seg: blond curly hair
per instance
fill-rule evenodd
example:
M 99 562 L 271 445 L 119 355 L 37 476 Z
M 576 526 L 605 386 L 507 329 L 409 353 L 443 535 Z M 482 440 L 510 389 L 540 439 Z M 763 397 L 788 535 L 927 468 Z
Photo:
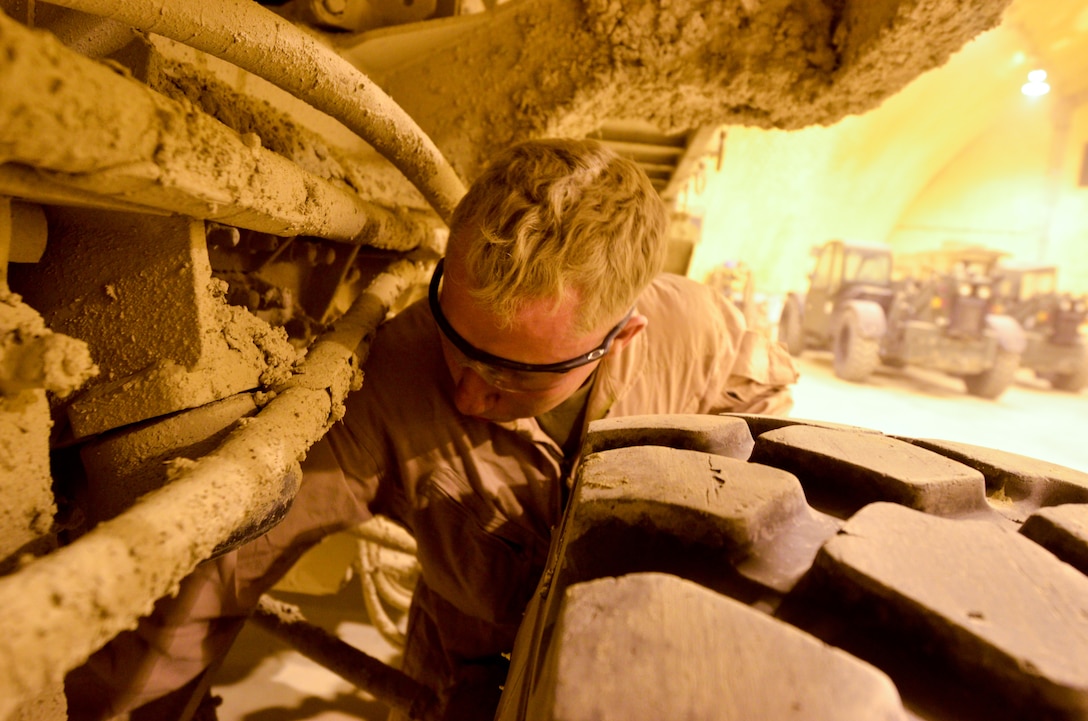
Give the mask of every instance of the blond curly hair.
M 578 299 L 577 330 L 587 332 L 619 320 L 632 306 L 641 292 L 661 270 L 665 260 L 667 212 L 663 202 L 642 169 L 595 140 L 541 139 L 519 143 L 502 152 L 473 184 L 452 215 L 447 256 L 457 258 L 465 273 L 470 295 L 508 324 L 524 301 L 550 299 L 557 305 L 572 292 Z

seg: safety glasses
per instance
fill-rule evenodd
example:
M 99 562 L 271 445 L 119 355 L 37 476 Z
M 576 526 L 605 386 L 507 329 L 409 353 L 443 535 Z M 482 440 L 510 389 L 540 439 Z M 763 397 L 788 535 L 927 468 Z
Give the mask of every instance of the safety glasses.
M 496 356 L 473 346 L 454 329 L 445 316 L 439 302 L 439 292 L 443 270 L 444 259 L 439 259 L 429 286 L 429 303 L 432 314 L 442 334 L 457 352 L 454 358 L 460 365 L 472 368 L 489 384 L 501 389 L 516 392 L 531 392 L 550 389 L 558 383 L 557 376 L 591 363 L 604 357 L 609 351 L 615 338 L 622 330 L 634 312 L 633 308 L 609 332 L 601 344 L 586 354 L 565 361 L 543 364 L 529 364 Z

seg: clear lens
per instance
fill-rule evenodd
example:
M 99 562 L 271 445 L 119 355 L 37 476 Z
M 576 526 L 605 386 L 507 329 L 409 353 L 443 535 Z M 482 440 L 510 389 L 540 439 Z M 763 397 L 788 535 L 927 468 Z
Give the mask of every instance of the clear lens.
M 472 368 L 476 372 L 491 386 L 507 392 L 524 393 L 547 391 L 557 386 L 562 379 L 564 375 L 551 373 L 518 371 L 498 368 L 467 359 L 462 365 Z
M 489 385 L 502 391 L 516 393 L 527 393 L 547 391 L 559 385 L 566 374 L 540 372 L 518 371 L 499 367 L 476 361 L 467 357 L 449 341 L 443 337 L 443 345 L 450 361 L 458 366 L 471 369 Z

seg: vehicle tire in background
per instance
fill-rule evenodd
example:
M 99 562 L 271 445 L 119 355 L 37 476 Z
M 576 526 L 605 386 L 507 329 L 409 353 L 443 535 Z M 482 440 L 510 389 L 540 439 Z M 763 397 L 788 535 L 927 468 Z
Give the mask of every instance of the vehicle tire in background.
M 1049 382 L 1054 389 L 1072 393 L 1077 393 L 1084 389 L 1088 384 L 1088 352 L 1086 352 L 1078 368 L 1068 373 L 1056 373 L 1049 377 Z
M 966 376 L 963 379 L 968 393 L 985 399 L 994 400 L 1001 396 L 1013 381 L 1020 364 L 1020 355 L 1000 349 L 996 353 L 993 365 L 988 369 L 980 373 Z
M 568 507 L 554 539 L 545 574 L 523 619 L 498 715 L 499 721 L 625 721 L 636 718 L 730 721 L 742 719 L 993 721 L 1020 719 L 1084 719 L 1088 699 L 1088 474 L 1026 457 L 960 443 L 902 438 L 847 426 L 755 415 L 677 416 L 612 418 L 592 424 Z
M 783 343 L 790 354 L 795 357 L 799 356 L 805 351 L 805 343 L 803 329 L 802 307 L 799 299 L 793 295 L 789 295 L 786 300 L 781 311 L 778 328 L 778 340 Z
M 835 333 L 833 349 L 833 366 L 836 375 L 845 380 L 855 382 L 863 382 L 873 373 L 880 363 L 879 339 L 866 337 L 862 332 L 860 320 L 854 310 L 848 310 L 844 314 Z

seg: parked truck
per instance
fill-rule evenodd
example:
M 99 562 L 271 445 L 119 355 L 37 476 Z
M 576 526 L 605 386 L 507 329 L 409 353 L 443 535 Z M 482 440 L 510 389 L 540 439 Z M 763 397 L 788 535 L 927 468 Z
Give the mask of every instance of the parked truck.
M 1051 265 L 1006 263 L 996 270 L 999 277 L 996 287 L 996 308 L 1013 317 L 1020 323 L 1026 333 L 1026 347 L 1021 357 L 1021 365 L 1030 369 L 1040 378 L 1049 382 L 1053 388 L 1074 393 L 1081 391 L 1088 383 L 1088 344 L 1086 340 L 1088 317 L 1088 298 L 1058 291 L 1056 267 Z
M 888 245 L 831 240 L 811 250 L 815 260 L 807 292 L 788 294 L 779 320 L 779 338 L 794 357 L 809 349 L 831 349 L 835 374 L 846 380 L 864 382 L 882 363 L 891 367 L 916 366 L 938 370 L 962 378 L 969 394 L 996 400 L 1012 382 L 1026 343 L 1024 332 L 1013 317 L 993 312 L 993 278 L 978 273 L 964 272 L 932 273 L 922 279 L 911 277 L 893 281 L 893 255 Z
M 1085 324 L 1088 319 L 1088 298 L 1058 291 L 1057 266 L 1012 260 L 1009 253 L 982 245 L 948 242 L 937 249 L 895 255 L 892 277 L 923 279 L 935 274 L 982 274 L 994 278 L 995 311 L 1014 317 L 1025 332 L 1026 347 L 1021 356 L 1021 367 L 1029 369 L 1056 389 L 1076 393 L 1088 385 L 1088 353 Z

